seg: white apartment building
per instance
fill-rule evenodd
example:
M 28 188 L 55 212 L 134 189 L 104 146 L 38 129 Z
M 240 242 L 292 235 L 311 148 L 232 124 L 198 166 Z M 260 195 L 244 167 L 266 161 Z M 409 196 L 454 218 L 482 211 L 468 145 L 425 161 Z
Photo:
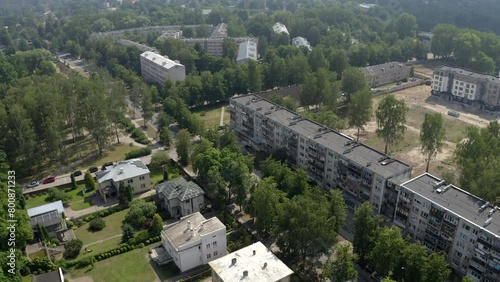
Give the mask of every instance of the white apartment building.
M 307 39 L 299 36 L 292 39 L 292 45 L 299 48 L 300 47 L 304 47 L 308 49 L 310 52 L 312 49 L 312 48 L 310 44 Z
M 276 22 L 272 27 L 273 31 L 275 34 L 284 33 L 289 34 L 289 32 L 286 26 L 283 24 L 279 22 Z
M 251 282 L 289 282 L 293 271 L 278 258 L 265 246 L 260 241 L 222 257 L 209 263 L 212 271 L 212 282 L 238 282 L 242 281 Z
M 435 69 L 434 70 L 432 81 L 432 94 L 447 99 L 475 106 L 481 109 L 496 111 L 500 111 L 500 78 L 494 76 L 477 73 L 462 69 L 444 66 L 442 66 Z
M 151 189 L 150 171 L 144 163 L 139 159 L 132 159 L 121 161 L 111 166 L 107 166 L 104 170 L 95 173 L 99 187 L 99 191 L 105 202 L 106 202 L 108 197 L 118 195 L 120 185 L 128 186 L 127 185 L 132 186 L 134 194 L 143 192 Z
M 389 179 L 395 178 L 410 179 L 411 173 L 411 166 L 363 144 L 357 142 L 352 138 L 303 117 L 267 100 L 255 95 L 247 95 L 232 98 L 230 102 L 230 126 L 237 132 L 239 139 L 257 149 L 270 153 L 277 149 L 284 148 L 287 152 L 289 163 L 292 167 L 299 167 L 307 171 L 311 179 L 319 185 L 326 189 L 341 188 L 344 192 L 346 203 L 350 208 L 355 208 L 365 201 L 370 201 L 374 209 L 378 212 L 383 212 L 385 191 Z
M 236 61 L 239 64 L 248 62 L 250 60 L 257 60 L 257 43 L 253 41 L 249 40 L 248 40 L 239 44 L 238 53 Z
M 162 56 L 153 52 L 148 51 L 140 54 L 141 72 L 144 80 L 157 83 L 162 86 L 165 85 L 166 80 L 180 81 L 184 80 L 186 75 L 185 67 L 177 61 L 171 60 L 167 57 Z
M 447 255 L 447 259 L 453 269 L 463 275 L 469 276 L 478 282 L 491 282 L 500 280 L 500 216 L 499 207 L 493 206 L 488 202 L 467 192 L 432 175 L 425 173 L 401 184 L 395 189 L 398 191 L 397 208 L 393 218 L 394 224 L 402 228 L 405 235 L 409 235 L 412 239 L 425 245 L 430 252 L 441 251 Z
M 183 272 L 201 265 L 205 265 L 215 259 L 225 256 L 227 252 L 226 227 L 217 217 L 207 219 L 198 212 L 183 217 L 177 222 L 165 226 L 161 233 L 162 245 L 173 259 L 178 268 Z

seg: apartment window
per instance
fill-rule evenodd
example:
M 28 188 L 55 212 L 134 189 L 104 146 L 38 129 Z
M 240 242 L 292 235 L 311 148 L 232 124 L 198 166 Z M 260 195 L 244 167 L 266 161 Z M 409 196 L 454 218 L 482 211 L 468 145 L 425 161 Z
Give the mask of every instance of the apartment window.
M 210 244 L 206 244 L 206 248 L 209 249 L 210 248 Z
M 455 255 L 460 258 L 462 257 L 462 253 L 458 251 L 456 251 Z
M 211 254 L 209 254 L 211 253 L 207 254 L 207 259 L 210 259 L 211 258 Z
M 468 237 L 464 234 L 461 232 L 460 233 L 460 238 L 463 240 L 467 240 Z
M 462 228 L 468 231 L 470 230 L 470 226 L 466 225 L 468 224 L 463 223 Z
M 469 242 L 471 243 L 469 244 L 475 245 L 475 240 L 474 240 L 471 238 Z
M 145 184 L 141 184 L 141 188 L 145 188 L 147 186 Z
M 419 201 L 416 197 L 414 200 L 415 203 L 420 204 L 421 204 L 420 199 Z
M 214 241 L 212 244 L 213 247 L 216 247 L 217 245 L 217 241 Z
M 128 181 L 127 179 L 127 183 L 133 183 L 133 179 L 129 179 Z
M 478 230 L 474 229 L 473 230 L 473 234 L 477 236 L 478 234 Z
M 461 242 L 457 242 L 457 246 L 461 249 L 463 250 L 465 247 L 463 243 Z
M 427 219 L 428 215 L 428 214 L 422 211 L 421 214 L 422 217 L 426 219 Z
M 216 251 L 213 253 L 214 257 L 217 256 L 218 252 Z
M 189 203 L 190 201 L 191 200 L 186 200 L 185 203 Z

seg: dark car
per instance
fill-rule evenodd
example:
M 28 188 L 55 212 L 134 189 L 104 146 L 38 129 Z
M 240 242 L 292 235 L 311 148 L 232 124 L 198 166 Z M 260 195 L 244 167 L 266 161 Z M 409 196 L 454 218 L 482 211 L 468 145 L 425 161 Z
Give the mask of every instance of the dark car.
M 92 173 L 99 171 L 98 170 L 98 168 L 94 166 L 94 167 L 89 168 L 88 171 Z
M 82 174 L 82 172 L 80 171 L 75 171 L 75 173 L 74 171 L 72 175 L 75 177 L 83 175 Z
M 42 183 L 44 184 L 53 183 L 55 181 L 55 177 L 53 176 L 49 176 L 43 180 Z
M 106 170 L 104 169 L 108 166 L 112 166 L 114 164 L 112 162 L 108 162 L 104 164 L 103 165 L 101 168 L 101 170 Z

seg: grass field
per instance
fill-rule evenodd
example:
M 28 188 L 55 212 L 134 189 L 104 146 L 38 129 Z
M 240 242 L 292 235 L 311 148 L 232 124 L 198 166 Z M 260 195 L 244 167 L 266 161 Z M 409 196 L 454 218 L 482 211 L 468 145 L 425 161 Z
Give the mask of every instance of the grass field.
M 79 258 L 87 257 L 93 255 L 101 253 L 107 251 L 111 250 L 117 247 L 121 244 L 121 235 L 120 237 L 114 238 L 89 246 L 90 247 L 86 248 L 93 251 L 85 253 L 82 249 L 82 251 L 78 257 Z
M 46 251 L 42 249 L 43 250 L 40 250 L 36 252 L 29 255 L 29 258 L 32 259 L 36 258 L 37 257 L 41 258 L 45 258 L 47 257 L 46 252 Z
M 409 150 L 419 145 L 420 143 L 419 139 L 419 135 L 415 132 L 407 130 L 403 140 L 397 144 L 393 146 L 389 145 L 388 150 L 388 154 L 392 155 L 400 152 Z M 374 134 L 368 140 L 364 142 L 364 143 L 377 149 L 383 152 L 385 148 L 385 141 Z
M 226 105 L 217 105 L 215 106 L 205 107 L 205 108 L 194 111 L 194 115 L 195 114 L 199 116 L 204 120 L 207 127 L 211 127 L 218 126 L 220 125 L 221 111 L 222 107 L 226 107 L 224 110 L 224 118 L 223 122 L 224 124 L 228 124 L 229 123 L 230 115 L 229 110 L 228 110 Z
M 175 264 L 171 263 L 161 266 L 156 266 L 154 262 L 151 262 L 148 256 L 148 252 L 151 247 L 150 246 L 135 250 L 106 259 L 102 261 L 96 262 L 93 268 L 91 266 L 81 269 L 70 271 L 71 278 L 76 278 L 86 276 L 90 276 L 94 282 L 100 282 L 119 281 L 126 282 L 138 281 L 151 282 L 156 280 L 158 275 L 161 281 L 172 277 L 178 273 L 178 270 Z M 112 272 L 110 270 L 112 266 Z
M 73 210 L 79 210 L 87 208 L 93 205 L 91 200 L 90 193 L 86 193 L 84 196 L 82 193 L 85 186 L 84 184 L 80 184 L 77 189 L 73 190 L 67 189 L 69 188 L 64 189 L 64 192 L 72 196 L 72 201 L 71 199 L 70 205 Z M 49 203 L 48 198 L 48 194 L 42 194 L 31 198 L 26 201 L 26 208 L 31 208 L 35 207 Z M 60 189 L 59 187 L 55 189 Z
M 96 166 L 100 167 L 103 164 L 107 162 L 116 162 L 120 160 L 125 160 L 125 154 L 139 148 L 128 144 L 120 143 L 122 144 L 115 144 L 109 147 L 103 151 L 103 156 L 97 156 L 93 157 L 82 163 L 78 166 L 76 170 L 85 170 L 92 166 Z
M 103 218 L 107 226 L 103 230 L 96 232 L 92 232 L 88 230 L 89 225 L 87 223 L 78 228 L 74 232 L 77 238 L 81 240 L 83 244 L 87 244 L 101 240 L 121 233 L 121 228 L 122 222 L 126 215 L 128 211 L 128 209 L 115 213 Z

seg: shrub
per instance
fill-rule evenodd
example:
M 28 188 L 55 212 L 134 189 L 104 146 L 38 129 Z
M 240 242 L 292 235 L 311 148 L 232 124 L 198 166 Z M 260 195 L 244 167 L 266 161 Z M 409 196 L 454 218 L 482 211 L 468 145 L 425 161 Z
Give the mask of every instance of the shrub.
M 144 132 L 140 129 L 139 128 L 135 128 L 131 133 L 131 137 L 137 142 L 145 145 L 150 144 L 150 142 Z
M 137 158 L 144 156 L 150 155 L 151 153 L 151 147 L 148 146 L 148 147 L 143 148 L 131 151 L 132 152 L 126 153 L 125 160 Z
M 157 152 L 152 156 L 151 161 L 149 167 L 152 169 L 159 169 L 166 165 L 170 162 L 170 158 L 168 154 L 165 152 Z
M 95 231 L 93 232 L 102 230 L 105 226 L 106 225 L 104 220 L 101 218 L 96 218 L 89 222 L 89 230 L 93 231 Z
M 85 218 L 86 223 L 87 222 L 88 222 L 92 221 L 95 217 L 95 215 L 93 214 L 89 215 Z
M 54 237 L 55 238 L 51 238 L 50 241 L 51 243 L 56 245 L 56 246 L 60 244 L 60 240 L 59 239 Z
M 63 257 L 66 259 L 73 259 L 77 257 L 78 256 L 83 245 L 82 241 L 77 239 L 76 240 L 72 240 L 66 243 L 65 246 L 65 252 L 63 253 Z
M 139 248 L 143 248 L 144 247 L 144 243 L 140 243 L 139 246 Z
M 150 240 L 146 240 L 145 243 L 145 245 L 149 245 L 150 244 Z
M 75 226 L 75 223 L 71 220 L 67 220 L 66 223 L 68 227 L 69 228 L 73 228 L 71 227 Z
M 48 195 L 48 200 L 52 202 L 58 201 L 61 200 L 65 206 L 68 206 L 69 203 L 72 198 L 71 195 L 65 193 L 61 190 L 56 188 L 49 188 L 48 191 L 49 197 Z
M 131 120 L 129 119 L 124 119 L 122 123 L 123 128 L 124 128 L 127 133 L 131 133 L 135 128 L 135 126 Z
M 81 219 L 79 218 L 73 220 L 74 224 L 78 227 L 82 226 L 85 222 Z

